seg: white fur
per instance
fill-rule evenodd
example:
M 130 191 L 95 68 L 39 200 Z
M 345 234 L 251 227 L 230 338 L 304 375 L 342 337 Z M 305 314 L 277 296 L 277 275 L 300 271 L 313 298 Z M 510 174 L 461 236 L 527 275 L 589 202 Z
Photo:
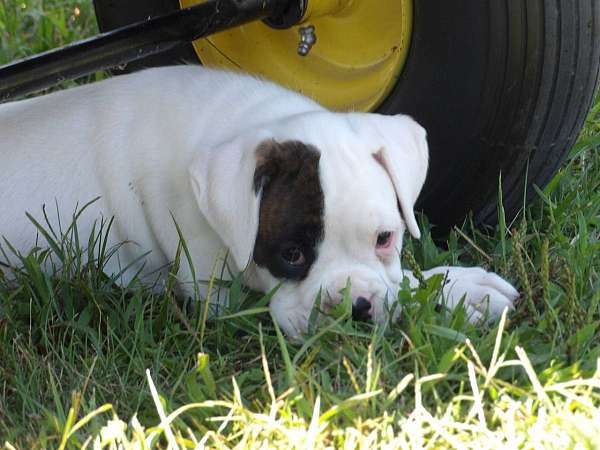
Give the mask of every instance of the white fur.
M 57 226 L 56 203 L 64 226 L 77 206 L 101 196 L 78 221 L 80 235 L 88 236 L 97 217 L 116 218 L 110 238 L 113 243 L 132 240 L 136 244 L 123 247 L 106 272 L 118 273 L 123 266 L 134 265 L 123 277 L 122 284 L 143 264 L 135 258 L 149 250 L 142 272 L 159 273 L 175 256 L 179 238 L 171 214 L 182 229 L 199 279 L 210 278 L 216 261 L 229 249 L 234 270 L 244 270 L 248 286 L 267 292 L 281 283 L 266 270 L 250 263 L 258 225 L 259 199 L 252 190 L 256 146 L 266 139 L 299 140 L 321 150 L 319 166 L 325 201 L 325 232 L 317 258 L 305 281 L 283 282 L 270 303 L 274 316 L 290 337 L 301 337 L 317 293 L 322 289 L 324 310 L 341 299 L 339 291 L 350 277 L 352 298 L 363 296 L 371 301 L 374 321 L 385 321 L 385 298 L 394 299 L 403 274 L 398 256 L 405 228 L 418 238 L 419 232 L 412 208 L 428 171 L 425 131 L 409 117 L 358 113 L 332 113 L 308 99 L 276 85 L 246 76 L 195 67 L 173 67 L 149 70 L 24 101 L 0 105 L 0 234 L 24 255 L 36 244 L 36 230 L 25 216 L 26 210 L 42 222 L 41 206 L 46 204 L 53 226 Z M 449 305 L 453 306 L 466 294 L 465 304 L 476 321 L 483 312 L 482 301 L 488 302 L 490 315 L 495 317 L 519 295 L 516 290 L 501 278 L 477 268 L 438 268 L 453 280 L 443 289 Z M 374 252 L 377 231 L 396 231 L 395 251 L 383 256 Z M 193 290 L 190 271 L 183 263 L 179 286 L 189 295 Z M 381 164 L 372 155 L 378 154 Z

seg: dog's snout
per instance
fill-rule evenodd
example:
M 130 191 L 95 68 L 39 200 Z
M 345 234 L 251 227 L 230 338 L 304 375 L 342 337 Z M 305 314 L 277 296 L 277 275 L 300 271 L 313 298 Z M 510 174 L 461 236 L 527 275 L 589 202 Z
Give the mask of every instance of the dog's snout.
M 371 303 L 364 297 L 358 297 L 352 307 L 352 319 L 359 321 L 367 321 L 371 319 L 371 315 L 370 311 L 371 307 Z

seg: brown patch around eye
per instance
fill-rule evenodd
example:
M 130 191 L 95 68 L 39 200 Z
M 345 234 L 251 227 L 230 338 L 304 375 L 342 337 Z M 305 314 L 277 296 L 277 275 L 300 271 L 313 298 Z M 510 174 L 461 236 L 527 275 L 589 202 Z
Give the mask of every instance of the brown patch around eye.
M 266 268 L 277 278 L 300 280 L 306 277 L 317 255 L 317 245 L 322 240 L 324 226 L 323 221 L 324 201 L 319 174 L 319 166 L 320 152 L 314 147 L 298 141 L 286 141 L 281 143 L 271 140 L 262 143 L 256 150 L 257 165 L 254 176 L 254 192 L 261 195 L 259 219 L 259 227 L 255 244 L 253 258 L 256 264 Z M 289 264 L 289 248 L 296 248 L 303 256 L 302 264 Z

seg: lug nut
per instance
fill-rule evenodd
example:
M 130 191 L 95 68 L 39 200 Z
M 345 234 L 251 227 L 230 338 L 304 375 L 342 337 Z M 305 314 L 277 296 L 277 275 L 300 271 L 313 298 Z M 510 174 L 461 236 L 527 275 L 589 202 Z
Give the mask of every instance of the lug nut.
M 300 38 L 300 42 L 297 51 L 300 56 L 307 56 L 311 49 L 313 47 L 317 40 L 315 32 L 315 27 L 311 25 L 303 27 L 299 29 Z

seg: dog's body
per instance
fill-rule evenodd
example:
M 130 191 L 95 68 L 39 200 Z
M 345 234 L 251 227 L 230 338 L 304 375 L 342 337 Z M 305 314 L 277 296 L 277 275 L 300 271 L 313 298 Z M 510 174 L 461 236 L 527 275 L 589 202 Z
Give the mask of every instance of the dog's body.
M 399 253 L 405 228 L 418 238 L 419 233 L 412 209 L 425 178 L 427 167 L 427 149 L 424 130 L 408 117 L 330 112 L 306 98 L 275 85 L 246 76 L 193 67 L 154 69 L 24 101 L 0 105 L 0 157 L 3 165 L 0 181 L 0 234 L 24 255 L 36 244 L 36 229 L 25 215 L 26 210 L 43 223 L 41 207 L 45 204 L 52 224 L 58 229 L 56 204 L 63 224 L 69 223 L 74 209 L 100 196 L 78 220 L 80 236 L 88 236 L 98 216 L 115 219 L 110 238 L 113 244 L 130 240 L 137 244 L 123 247 L 105 270 L 114 274 L 131 264 L 122 281 L 142 267 L 145 273 L 161 272 L 175 257 L 179 239 L 173 220 L 179 225 L 193 260 L 197 280 L 210 278 L 216 261 L 229 251 L 234 269 L 245 270 L 245 282 L 254 289 L 267 291 L 282 283 L 270 303 L 275 317 L 289 335 L 296 338 L 306 331 L 308 317 L 320 288 L 325 311 L 342 298 L 339 292 L 351 279 L 351 294 L 360 317 L 385 321 L 386 299 L 394 299 L 402 276 L 413 276 L 400 268 Z M 481 269 L 441 268 L 426 273 L 447 273 L 450 281 L 443 290 L 451 307 L 466 293 L 465 305 L 475 319 L 481 318 L 484 296 L 491 315 L 496 316 L 519 295 L 506 281 Z M 192 292 L 192 273 L 181 265 L 180 284 L 185 294 Z M 3 247 L 12 264 L 18 259 Z M 146 259 L 137 257 L 150 250 Z

